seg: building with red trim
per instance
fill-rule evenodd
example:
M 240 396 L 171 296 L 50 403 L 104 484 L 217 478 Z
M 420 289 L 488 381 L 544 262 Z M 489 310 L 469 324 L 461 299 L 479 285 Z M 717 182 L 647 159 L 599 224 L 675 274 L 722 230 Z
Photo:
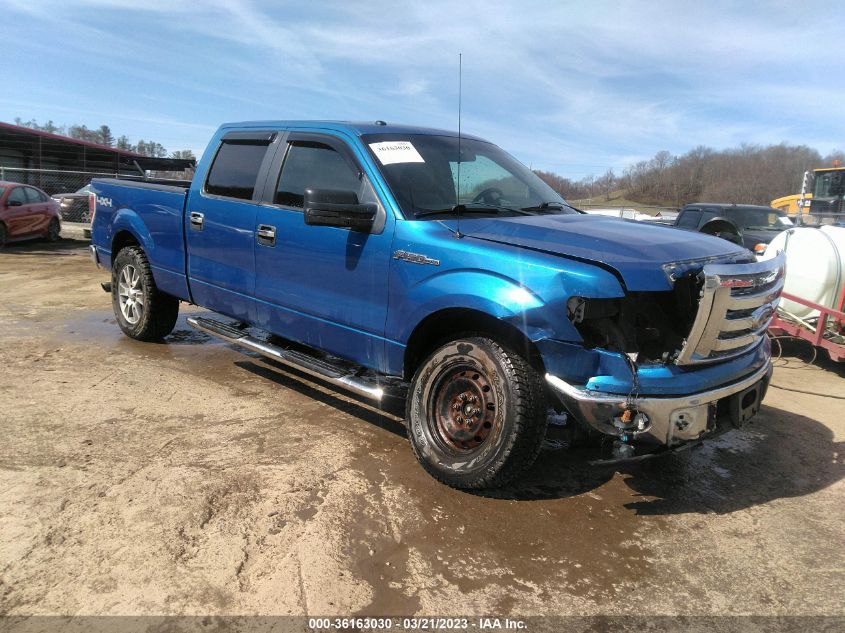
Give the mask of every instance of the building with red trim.
M 180 172 L 195 166 L 195 160 L 146 157 L 138 153 L 37 130 L 0 122 L 0 166 L 5 178 L 39 186 L 49 193 L 56 193 L 50 189 L 68 189 L 59 183 L 62 179 L 57 177 L 57 172 L 83 172 L 99 175 L 115 174 L 138 175 L 145 170 Z

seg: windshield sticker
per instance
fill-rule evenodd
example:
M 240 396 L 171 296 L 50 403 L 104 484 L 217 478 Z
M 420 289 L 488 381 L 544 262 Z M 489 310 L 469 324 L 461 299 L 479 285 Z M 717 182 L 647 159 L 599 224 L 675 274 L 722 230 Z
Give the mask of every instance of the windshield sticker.
M 410 141 L 391 141 L 386 142 L 370 143 L 370 147 L 383 165 L 388 165 L 398 163 L 424 163 L 424 160 Z

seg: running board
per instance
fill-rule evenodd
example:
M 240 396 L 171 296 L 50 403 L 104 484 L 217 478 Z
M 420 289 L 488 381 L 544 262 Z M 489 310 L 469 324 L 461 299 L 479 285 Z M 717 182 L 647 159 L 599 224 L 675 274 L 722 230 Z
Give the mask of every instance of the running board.
M 203 317 L 187 317 L 187 323 L 197 329 L 224 340 L 229 343 L 250 351 L 256 352 L 266 357 L 290 366 L 309 375 L 317 377 L 332 384 L 373 400 L 380 401 L 384 395 L 384 390 L 373 383 L 351 373 L 345 368 L 299 351 L 276 346 L 251 336 L 245 331 L 220 321 Z

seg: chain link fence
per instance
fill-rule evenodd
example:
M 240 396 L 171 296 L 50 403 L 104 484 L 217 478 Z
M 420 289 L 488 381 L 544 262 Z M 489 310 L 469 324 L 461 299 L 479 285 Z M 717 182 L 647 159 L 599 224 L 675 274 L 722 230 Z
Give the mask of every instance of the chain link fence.
M 119 175 L 114 172 L 94 172 L 20 168 L 16 167 L 7 167 L 0 165 L 0 180 L 32 185 L 41 189 L 49 195 L 53 196 L 62 193 L 73 193 L 88 184 L 93 178 L 104 177 L 115 177 Z
M 61 214 L 64 221 L 85 223 L 90 222 L 87 192 L 80 196 L 61 198 L 58 194 L 72 194 L 89 184 L 93 178 L 102 177 L 117 177 L 115 172 L 95 172 L 52 170 L 46 169 L 42 170 L 0 166 L 0 181 L 13 182 L 35 186 L 59 200 Z

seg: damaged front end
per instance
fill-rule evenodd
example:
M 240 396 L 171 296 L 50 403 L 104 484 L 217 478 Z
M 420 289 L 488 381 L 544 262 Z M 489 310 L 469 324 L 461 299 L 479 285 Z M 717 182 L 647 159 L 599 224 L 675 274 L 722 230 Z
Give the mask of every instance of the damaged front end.
M 742 380 L 714 389 L 685 396 L 667 397 L 629 396 L 596 392 L 569 383 L 549 373 L 546 378 L 568 410 L 578 419 L 603 434 L 615 437 L 625 444 L 640 439 L 654 445 L 672 446 L 701 438 L 716 431 L 720 421 L 723 428 L 739 427 L 756 414 L 767 389 L 772 369 L 768 363 Z
M 757 413 L 772 371 L 765 333 L 783 288 L 784 256 L 761 262 L 733 263 L 688 263 L 667 267 L 673 289 L 662 292 L 627 292 L 623 299 L 570 298 L 567 305 L 569 319 L 581 334 L 584 349 L 600 360 L 591 368 L 597 373 L 572 377 L 572 372 L 557 372 L 551 367 L 546 378 L 551 389 L 575 418 L 602 434 L 616 438 L 614 457 L 634 456 L 633 442 L 672 447 L 698 440 L 721 429 L 739 426 Z

